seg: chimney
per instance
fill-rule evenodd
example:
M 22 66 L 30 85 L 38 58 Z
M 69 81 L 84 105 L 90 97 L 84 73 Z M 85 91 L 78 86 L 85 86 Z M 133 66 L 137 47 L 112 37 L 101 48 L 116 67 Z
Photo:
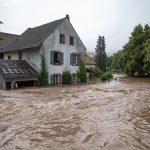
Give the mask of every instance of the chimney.
M 66 20 L 67 18 L 69 22 L 70 20 L 70 18 L 68 14 L 66 16 Z

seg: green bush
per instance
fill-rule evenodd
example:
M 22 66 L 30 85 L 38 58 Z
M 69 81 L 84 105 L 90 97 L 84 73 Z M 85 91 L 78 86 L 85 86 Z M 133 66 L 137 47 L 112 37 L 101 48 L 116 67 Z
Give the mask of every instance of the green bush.
M 39 79 L 40 83 L 40 86 L 47 86 L 49 84 L 48 77 L 47 67 L 46 66 L 45 59 L 44 55 L 41 55 L 41 67 Z
M 97 78 L 101 78 L 101 77 L 103 73 L 102 69 L 101 71 L 98 67 L 94 68 L 91 68 L 89 74 L 89 80 L 92 81 L 90 80 L 95 80 Z
M 64 71 L 62 75 L 62 83 L 65 84 L 70 84 L 71 83 L 72 77 L 70 71 Z
M 101 80 L 104 81 L 108 80 L 108 81 L 113 78 L 112 72 L 111 71 L 107 71 L 101 76 Z
M 93 71 L 94 77 L 96 78 L 100 78 L 102 76 L 103 72 L 104 71 L 100 70 L 97 66 Z
M 78 75 L 81 83 L 87 83 L 87 78 L 85 65 L 83 61 L 80 61 L 79 67 L 79 71 L 78 74 L 80 75 Z

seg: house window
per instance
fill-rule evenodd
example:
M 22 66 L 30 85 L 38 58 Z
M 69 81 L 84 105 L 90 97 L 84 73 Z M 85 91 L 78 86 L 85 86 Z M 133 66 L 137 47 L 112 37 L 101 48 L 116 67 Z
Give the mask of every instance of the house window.
M 78 74 L 74 73 L 72 75 L 72 81 L 73 83 L 77 83 L 77 75 Z
M 61 83 L 61 74 L 55 74 L 51 75 L 51 84 L 57 85 Z
M 0 53 L 0 59 L 4 59 L 4 54 L 2 53 Z
M 19 51 L 19 60 L 22 60 L 22 51 Z
M 72 63 L 75 65 L 77 65 L 77 54 L 73 54 L 72 57 Z
M 64 34 L 60 34 L 59 39 L 60 44 L 65 44 L 65 35 Z
M 11 60 L 11 55 L 8 55 L 8 60 Z
M 75 37 L 71 36 L 69 38 L 69 45 L 74 45 L 74 38 Z
M 70 54 L 70 64 L 73 65 L 79 65 L 80 57 L 80 55 L 75 53 L 71 53 L 73 54 Z
M 61 52 L 55 51 L 51 51 L 51 59 L 50 57 L 51 61 L 51 64 L 56 65 L 62 65 L 63 63 L 63 53 Z

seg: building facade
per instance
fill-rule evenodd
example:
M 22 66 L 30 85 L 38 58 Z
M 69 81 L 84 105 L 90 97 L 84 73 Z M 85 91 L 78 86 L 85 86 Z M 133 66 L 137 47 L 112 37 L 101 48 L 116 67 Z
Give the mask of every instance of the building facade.
M 61 84 L 62 80 L 61 81 L 62 72 L 68 70 L 72 75 L 72 82 L 77 82 L 77 73 L 79 65 L 80 60 L 81 58 L 84 62 L 85 57 L 85 53 L 86 49 L 80 38 L 73 27 L 70 21 L 70 19 L 68 15 L 65 16 L 67 17 L 33 28 L 29 28 L 23 33 L 19 36 L 15 35 L 8 43 L 8 46 L 7 44 L 3 44 L 5 40 L 0 41 L 0 59 L 9 60 L 24 60 L 38 72 L 40 72 L 41 68 L 40 63 L 41 65 L 41 55 L 44 55 L 46 63 L 49 79 L 49 84 Z M 0 36 L 3 35 L 0 32 Z

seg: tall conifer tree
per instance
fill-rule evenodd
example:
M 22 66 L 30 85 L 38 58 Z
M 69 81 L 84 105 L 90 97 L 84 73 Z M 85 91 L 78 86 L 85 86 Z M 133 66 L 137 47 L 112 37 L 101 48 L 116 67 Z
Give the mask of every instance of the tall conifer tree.
M 105 50 L 106 46 L 105 41 L 105 37 L 103 36 L 99 36 L 96 47 L 95 51 L 96 53 L 96 58 L 95 56 L 96 62 L 96 63 L 100 70 L 101 69 L 102 71 L 106 71 L 106 54 Z

